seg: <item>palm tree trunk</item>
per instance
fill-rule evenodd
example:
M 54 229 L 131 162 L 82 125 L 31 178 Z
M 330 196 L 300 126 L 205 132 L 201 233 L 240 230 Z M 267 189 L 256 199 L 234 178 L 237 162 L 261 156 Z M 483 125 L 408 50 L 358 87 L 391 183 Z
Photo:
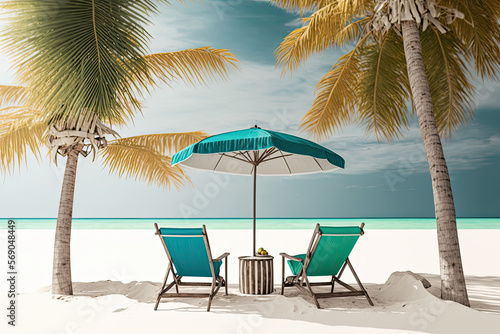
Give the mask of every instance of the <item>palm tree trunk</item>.
M 79 144 L 72 148 L 68 154 L 62 188 L 58 215 L 56 228 L 53 263 L 52 292 L 54 294 L 69 295 L 73 294 L 72 288 L 70 250 L 71 229 L 74 194 L 78 157 L 81 146 Z
M 405 21 L 401 24 L 410 85 L 429 166 L 432 182 L 440 260 L 441 284 L 441 299 L 450 300 L 469 306 L 467 291 L 462 266 L 456 222 L 456 217 L 450 179 L 433 111 L 433 105 L 428 82 L 422 57 L 422 52 L 419 31 L 415 21 Z

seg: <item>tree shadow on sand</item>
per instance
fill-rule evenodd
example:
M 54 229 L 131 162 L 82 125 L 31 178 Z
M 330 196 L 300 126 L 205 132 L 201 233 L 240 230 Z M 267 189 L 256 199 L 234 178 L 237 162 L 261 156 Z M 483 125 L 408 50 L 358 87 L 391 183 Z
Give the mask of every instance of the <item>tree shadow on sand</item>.
M 471 306 L 474 309 L 483 312 L 495 314 L 500 314 L 500 277 L 490 276 L 486 276 L 482 277 L 478 276 L 466 276 L 466 283 Z M 425 276 L 433 286 L 429 291 L 438 298 L 440 295 L 440 279 L 439 275 L 435 275 L 425 274 Z

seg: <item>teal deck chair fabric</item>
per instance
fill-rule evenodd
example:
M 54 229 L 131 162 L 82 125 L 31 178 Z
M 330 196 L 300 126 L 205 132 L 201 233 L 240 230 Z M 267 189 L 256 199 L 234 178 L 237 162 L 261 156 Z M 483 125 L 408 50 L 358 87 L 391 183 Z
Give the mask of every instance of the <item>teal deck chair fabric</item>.
M 227 258 L 231 254 L 227 252 L 216 258 L 212 257 L 208 236 L 205 225 L 200 228 L 159 228 L 157 223 L 155 223 L 155 234 L 158 235 L 168 258 L 168 262 L 167 270 L 161 287 L 158 293 L 154 309 L 156 311 L 162 298 L 197 298 L 208 297 L 207 311 L 210 311 L 212 301 L 215 296 L 221 287 L 225 287 L 225 295 L 228 295 L 228 287 L 226 279 L 220 273 L 222 264 L 225 259 L 225 275 L 227 278 L 228 266 Z M 205 287 L 210 289 L 208 293 L 200 292 L 180 292 L 181 288 L 194 286 Z M 190 277 L 211 278 L 212 283 L 206 282 L 197 282 L 193 281 L 187 282 L 182 281 L 183 277 Z M 175 293 L 167 293 L 175 286 Z M 168 283 L 170 272 L 172 275 L 172 281 Z
M 318 299 L 323 298 L 365 296 L 370 305 L 374 305 L 366 290 L 363 286 L 352 265 L 349 256 L 360 236 L 364 234 L 364 223 L 359 227 L 355 226 L 339 227 L 333 227 L 321 226 L 317 224 L 306 253 L 293 256 L 283 253 L 279 253 L 282 257 L 282 285 L 281 294 L 284 295 L 285 288 L 293 286 L 312 297 L 317 307 L 321 308 Z M 358 289 L 340 279 L 347 268 L 351 271 L 360 289 Z M 326 282 L 310 282 L 308 278 L 314 276 L 327 276 L 332 277 Z M 311 288 L 314 286 L 330 286 L 330 292 L 316 292 Z M 285 277 L 285 259 L 291 269 L 293 276 Z M 335 286 L 340 286 L 349 291 L 334 291 Z
M 202 228 L 161 228 L 160 232 L 171 257 L 173 263 L 178 275 L 181 276 L 204 277 L 212 277 L 206 246 L 204 241 Z M 216 277 L 219 276 L 219 271 L 223 261 L 214 261 L 213 265 Z
M 349 226 L 347 227 L 320 227 L 321 237 L 316 248 L 306 271 L 307 276 L 330 276 L 337 275 L 354 247 L 362 231 L 358 226 Z M 298 275 L 302 267 L 302 263 L 297 261 L 287 260 L 288 264 L 291 270 L 293 275 Z M 294 256 L 305 260 L 306 254 L 299 254 Z

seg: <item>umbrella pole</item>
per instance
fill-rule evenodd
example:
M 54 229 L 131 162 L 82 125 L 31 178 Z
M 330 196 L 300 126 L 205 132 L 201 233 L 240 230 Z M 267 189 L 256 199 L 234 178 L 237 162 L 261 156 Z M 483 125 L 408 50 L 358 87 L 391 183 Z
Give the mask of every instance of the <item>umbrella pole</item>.
M 256 164 L 254 167 L 254 176 L 253 195 L 253 255 L 257 254 L 256 253 L 256 174 L 257 176 L 256 172 L 257 166 Z

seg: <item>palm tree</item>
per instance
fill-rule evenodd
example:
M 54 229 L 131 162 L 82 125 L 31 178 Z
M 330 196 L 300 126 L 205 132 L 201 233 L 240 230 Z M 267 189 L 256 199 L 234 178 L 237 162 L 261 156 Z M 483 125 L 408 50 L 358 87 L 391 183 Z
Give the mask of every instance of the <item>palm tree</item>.
M 39 149 L 46 141 L 54 158 L 59 154 L 67 157 L 56 229 L 54 252 L 52 294 L 72 294 L 70 259 L 70 242 L 74 187 L 78 158 L 100 150 L 104 156 L 104 164 L 119 175 L 131 176 L 167 187 L 172 185 L 179 187 L 188 182 L 183 171 L 170 165 L 169 151 L 179 149 L 204 137 L 202 132 L 150 135 L 118 139 L 107 144 L 106 135 L 119 136 L 111 127 L 127 124 L 141 108 L 140 100 L 145 92 L 163 82 L 168 83 L 180 80 L 193 84 L 214 80 L 218 77 L 226 78 L 228 69 L 236 67 L 237 59 L 227 50 L 208 47 L 148 55 L 147 45 L 151 37 L 144 27 L 150 23 L 149 18 L 158 12 L 158 2 L 146 0 L 120 0 L 98 1 L 92 0 L 46 1 L 29 0 L 25 1 L 5 1 L 2 5 L 7 22 L 1 34 L 3 51 L 11 58 L 18 85 L 0 87 L 0 99 L 2 110 L 0 114 L 0 161 L 2 170 L 10 170 L 23 159 L 29 150 L 40 156 Z
M 471 68 L 482 78 L 496 79 L 500 64 L 500 27 L 498 23 L 500 16 L 500 2 L 485 0 L 383 0 L 272 0 L 277 5 L 286 9 L 300 10 L 301 16 L 306 12 L 314 12 L 311 16 L 303 19 L 304 25 L 287 35 L 276 51 L 277 62 L 282 66 L 284 72 L 291 71 L 300 65 L 313 53 L 322 51 L 330 47 L 340 47 L 353 44 L 353 50 L 340 58 L 317 85 L 314 103 L 302 120 L 301 127 L 319 139 L 326 138 L 345 125 L 357 122 L 366 126 L 367 131 L 391 142 L 401 137 L 412 115 L 407 106 L 407 101 L 411 98 L 419 123 L 432 181 L 439 248 L 441 279 L 441 298 L 469 305 L 461 260 L 454 205 L 449 175 L 441 144 L 440 135 L 449 137 L 460 126 L 473 117 L 475 88 Z

